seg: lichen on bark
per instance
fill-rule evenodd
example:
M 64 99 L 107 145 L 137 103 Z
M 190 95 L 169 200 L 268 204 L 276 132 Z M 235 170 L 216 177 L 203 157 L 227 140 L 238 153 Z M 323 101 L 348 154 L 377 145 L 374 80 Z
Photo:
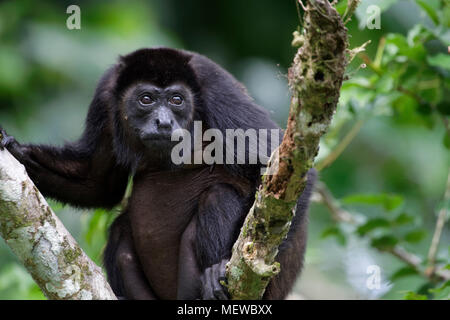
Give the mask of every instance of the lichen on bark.
M 227 266 L 227 286 L 232 299 L 262 299 L 266 286 L 282 267 L 275 260 L 279 246 L 286 236 L 293 218 L 296 201 L 305 187 L 307 173 L 312 166 L 319 149 L 320 138 L 327 130 L 336 108 L 347 62 L 346 52 L 348 44 L 347 31 L 339 14 L 326 0 L 309 0 L 305 9 L 303 31 L 295 33 L 293 44 L 300 45 L 288 74 L 289 84 L 292 96 L 287 128 L 281 144 L 278 149 L 278 159 L 270 159 L 268 172 L 272 172 L 271 167 L 277 165 L 278 169 L 273 175 L 264 175 L 254 203 L 245 221 L 238 239 L 234 245 L 231 259 Z
M 46 296 L 50 299 L 116 299 L 100 268 L 93 263 L 82 250 L 51 209 L 43 197 L 27 175 L 24 167 L 6 150 L 0 150 L 0 234 L 29 272 Z

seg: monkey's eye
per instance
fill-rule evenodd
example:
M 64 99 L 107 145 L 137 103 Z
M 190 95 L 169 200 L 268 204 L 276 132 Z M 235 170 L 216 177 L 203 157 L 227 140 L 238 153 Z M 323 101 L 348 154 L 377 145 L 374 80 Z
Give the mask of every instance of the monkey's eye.
M 175 95 L 173 96 L 169 99 L 169 103 L 173 105 L 179 106 L 180 105 L 183 103 L 183 98 L 179 95 Z
M 139 103 L 144 106 L 147 106 L 153 103 L 154 103 L 154 101 L 150 95 L 144 95 L 139 98 Z

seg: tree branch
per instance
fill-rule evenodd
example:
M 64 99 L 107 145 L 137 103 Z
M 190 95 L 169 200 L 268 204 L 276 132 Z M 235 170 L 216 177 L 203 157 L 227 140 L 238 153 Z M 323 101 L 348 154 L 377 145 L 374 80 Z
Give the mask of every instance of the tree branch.
M 292 96 L 287 129 L 282 143 L 269 162 L 268 172 L 276 172 L 272 175 L 266 174 L 256 195 L 256 199 L 245 221 L 238 239 L 234 245 L 231 259 L 227 266 L 228 289 L 233 299 L 261 299 L 269 282 L 280 270 L 280 266 L 275 260 L 279 246 L 286 236 L 293 218 L 296 201 L 303 190 L 306 182 L 306 174 L 313 164 L 314 159 L 318 152 L 320 138 L 327 130 L 336 108 L 347 62 L 347 31 L 340 16 L 327 0 L 308 0 L 305 9 L 303 34 L 296 32 L 293 43 L 300 45 L 288 75 Z
M 51 209 L 45 200 L 26 173 L 25 168 L 6 150 L 0 150 L 0 234 L 28 271 L 44 293 L 49 299 L 66 300 L 116 299 L 100 268 L 85 254 Z
M 444 205 L 439 212 L 432 240 L 427 257 L 428 261 L 427 273 L 431 276 L 436 272 L 436 257 L 443 229 L 447 218 L 447 209 L 446 205 Z M 444 197 L 445 204 L 450 199 L 450 171 L 447 178 L 446 190 Z
M 440 269 L 435 270 L 432 273 L 422 267 L 422 259 L 414 254 L 407 251 L 402 247 L 396 244 L 393 248 L 379 251 L 388 252 L 415 269 L 418 273 L 426 278 L 431 279 L 435 276 L 442 280 L 450 280 L 450 270 Z M 333 218 L 337 222 L 343 222 L 351 224 L 358 225 L 362 219 L 358 219 L 358 217 L 339 207 L 336 200 L 328 189 L 324 183 L 320 183 L 316 189 L 320 196 L 323 203 L 329 210 Z

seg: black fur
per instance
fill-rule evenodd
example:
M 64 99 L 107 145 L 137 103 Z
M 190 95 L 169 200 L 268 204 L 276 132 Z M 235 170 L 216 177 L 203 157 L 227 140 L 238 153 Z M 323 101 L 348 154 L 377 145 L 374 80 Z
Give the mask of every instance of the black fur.
M 256 104 L 246 91 L 245 87 L 226 71 L 206 57 L 191 52 L 166 48 L 158 48 L 156 49 L 141 49 L 121 58 L 117 68 L 119 75 L 114 89 L 115 101 L 120 101 L 120 96 L 126 88 L 140 81 L 147 81 L 162 87 L 178 82 L 186 83 L 192 89 L 195 99 L 196 113 L 194 119 L 203 122 L 204 129 L 213 128 L 219 129 L 225 137 L 226 129 L 256 129 L 279 129 L 277 125 L 271 120 L 268 112 Z M 132 166 L 136 161 L 137 150 L 130 150 L 128 141 L 118 118 L 119 113 L 116 109 L 114 113 L 115 137 L 117 148 L 116 155 L 120 162 L 127 166 Z M 259 176 L 260 166 L 232 164 L 225 166 L 232 172 L 254 180 Z M 271 155 L 267 150 L 257 150 L 266 155 Z M 281 142 L 282 134 L 280 129 L 280 140 L 273 143 L 277 145 Z M 246 155 L 253 152 L 247 148 Z M 130 159 L 136 160 L 130 163 Z
M 145 81 L 162 88 L 179 82 L 187 86 L 193 96 L 194 120 L 202 121 L 203 129 L 217 128 L 225 135 L 226 129 L 279 129 L 266 112 L 249 97 L 244 87 L 226 71 L 206 57 L 191 52 L 166 48 L 138 50 L 120 58 L 119 62 L 107 71 L 100 81 L 89 109 L 83 134 L 79 140 L 60 147 L 20 144 L 2 130 L 6 138 L 3 143 L 26 168 L 33 181 L 44 195 L 78 207 L 112 207 L 122 200 L 129 176 L 133 176 L 133 190 L 128 207 L 111 226 L 104 261 L 110 283 L 117 295 L 135 299 L 209 298 L 213 296 L 221 298 L 226 296 L 224 292 L 218 292 L 218 274 L 210 274 L 223 271 L 224 260 L 230 257 L 231 249 L 254 198 L 256 187 L 260 182 L 260 169 L 264 164 L 238 164 L 173 168 L 162 162 L 162 151 L 149 153 L 127 126 L 123 98 L 128 89 Z M 302 265 L 306 241 L 307 209 L 316 173 L 310 171 L 306 190 L 298 201 L 296 214 L 287 238 L 281 247 L 277 259 L 281 262 L 282 271 L 268 286 L 264 299 L 283 299 L 289 291 Z M 267 154 L 267 150 L 253 150 L 247 147 L 246 158 L 252 152 Z M 193 129 L 190 123 L 186 129 Z
M 243 201 L 242 197 L 229 185 L 218 184 L 210 188 L 208 193 L 199 198 L 201 210 L 197 214 L 196 252 L 202 270 L 224 259 L 230 257 L 230 251 L 239 234 L 239 232 L 249 208 L 250 201 Z

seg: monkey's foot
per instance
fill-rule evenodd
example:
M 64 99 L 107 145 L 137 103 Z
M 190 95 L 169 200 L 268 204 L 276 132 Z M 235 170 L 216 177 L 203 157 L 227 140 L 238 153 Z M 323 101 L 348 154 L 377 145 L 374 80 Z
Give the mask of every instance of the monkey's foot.
M 201 276 L 202 288 L 202 300 L 229 300 L 228 290 L 219 282 L 222 281 L 226 281 L 225 271 L 225 267 L 229 260 L 225 259 L 219 263 L 215 264 L 210 267 L 206 268 L 204 272 Z

